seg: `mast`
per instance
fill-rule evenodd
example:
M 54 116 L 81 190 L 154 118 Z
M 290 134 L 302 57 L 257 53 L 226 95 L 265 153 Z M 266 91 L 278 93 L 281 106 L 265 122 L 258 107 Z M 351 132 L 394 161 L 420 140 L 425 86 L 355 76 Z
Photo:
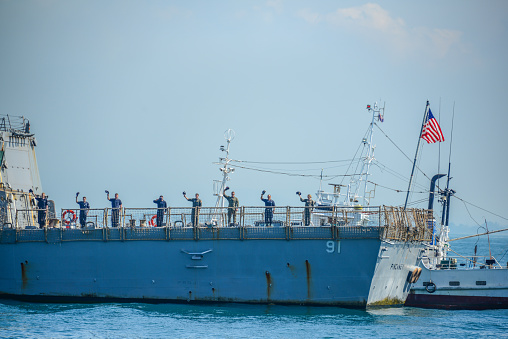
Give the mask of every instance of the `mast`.
M 352 182 L 348 186 L 348 192 L 345 204 L 348 205 L 355 202 L 358 197 L 359 199 L 360 190 L 363 180 L 363 206 L 370 206 L 370 200 L 367 196 L 368 178 L 370 174 L 370 167 L 374 158 L 374 153 L 375 147 L 373 144 L 373 127 L 375 123 L 375 119 L 383 120 L 383 116 L 381 113 L 386 108 L 379 108 L 377 102 L 376 102 L 373 107 L 371 105 L 367 105 L 367 110 L 372 114 L 372 118 L 369 129 L 366 137 L 362 141 L 367 148 L 367 153 L 364 159 L 361 171 L 360 177 L 357 182 L 355 191 L 352 197 L 350 193 L 350 188 L 355 185 L 353 177 L 351 180 Z
M 407 205 L 411 188 L 415 167 L 417 159 L 421 137 L 423 130 L 424 125 L 427 118 L 428 113 L 429 101 L 427 101 L 425 109 L 424 117 L 422 122 L 421 129 L 419 134 L 417 146 L 411 174 L 408 189 L 404 206 L 404 211 L 407 207 Z
M 451 198 L 454 195 L 455 191 L 449 188 L 449 185 L 451 178 L 450 174 L 451 170 L 451 157 L 453 140 L 454 112 L 454 108 L 453 106 L 452 122 L 451 135 L 450 139 L 449 160 L 447 176 L 446 188 L 442 192 L 440 201 L 442 202 L 443 206 L 441 222 L 441 232 L 439 242 L 439 247 L 440 255 L 445 259 L 447 255 L 447 249 L 449 237 L 449 214 Z
M 455 192 L 454 190 L 449 188 L 449 184 L 451 179 L 450 175 L 451 167 L 451 159 L 453 139 L 454 116 L 454 108 L 453 106 L 452 122 L 450 142 L 449 157 L 449 162 L 447 179 L 446 188 L 443 195 L 444 197 L 442 217 L 442 225 L 447 227 L 449 222 L 449 216 L 450 200 L 451 196 L 453 196 Z
M 227 142 L 227 146 L 225 148 L 222 144 L 219 149 L 227 154 L 225 158 L 219 158 L 220 162 L 217 164 L 222 164 L 220 170 L 223 174 L 223 178 L 222 181 L 216 190 L 217 199 L 215 207 L 224 207 L 224 201 L 223 192 L 226 186 L 226 182 L 230 180 L 229 173 L 233 173 L 235 169 L 228 166 L 231 161 L 229 157 L 229 149 L 231 141 L 235 138 L 235 132 L 231 129 L 229 129 L 224 132 L 224 137 Z

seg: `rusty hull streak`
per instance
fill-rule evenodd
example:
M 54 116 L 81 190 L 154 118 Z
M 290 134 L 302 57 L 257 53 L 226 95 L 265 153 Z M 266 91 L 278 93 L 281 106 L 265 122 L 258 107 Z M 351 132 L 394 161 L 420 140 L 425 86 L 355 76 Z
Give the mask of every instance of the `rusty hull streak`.
M 307 290 L 307 299 L 310 300 L 312 296 L 312 287 L 311 272 L 311 268 L 310 264 L 308 260 L 305 261 L 306 268 L 306 272 Z
M 24 289 L 26 288 L 28 283 L 27 270 L 27 266 L 28 262 L 26 260 L 24 264 L 22 261 L 21 266 L 21 271 L 22 285 L 22 289 Z
M 267 300 L 270 301 L 271 297 L 272 280 L 271 275 L 268 270 L 265 272 L 267 287 Z
M 291 272 L 291 274 L 294 276 L 292 277 L 297 277 L 296 271 L 294 266 L 289 263 L 287 263 L 287 266 Z

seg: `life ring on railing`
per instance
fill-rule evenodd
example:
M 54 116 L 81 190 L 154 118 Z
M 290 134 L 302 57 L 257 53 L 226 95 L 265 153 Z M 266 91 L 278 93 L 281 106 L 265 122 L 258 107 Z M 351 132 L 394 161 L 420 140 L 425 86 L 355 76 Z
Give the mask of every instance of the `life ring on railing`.
M 65 224 L 68 225 L 72 222 L 76 221 L 77 217 L 76 218 L 76 213 L 72 210 L 66 210 L 62 215 L 62 219 Z M 70 216 L 70 218 L 68 220 L 66 217 L 68 213 Z
M 432 281 L 428 283 L 425 287 L 426 291 L 429 293 L 434 293 L 436 291 L 436 287 L 435 283 L 433 283 Z
M 156 221 L 157 215 L 156 215 L 152 216 L 152 217 L 149 222 L 149 225 L 153 227 L 156 227 L 157 225 Z

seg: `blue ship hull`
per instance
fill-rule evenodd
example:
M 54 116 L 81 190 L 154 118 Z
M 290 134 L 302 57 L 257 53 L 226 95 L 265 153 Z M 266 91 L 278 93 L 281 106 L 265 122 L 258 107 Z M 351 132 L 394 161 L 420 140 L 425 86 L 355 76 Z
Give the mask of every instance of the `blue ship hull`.
M 118 240 L 81 241 L 84 232 L 80 230 L 55 229 L 46 231 L 40 230 L 28 231 L 34 239 L 43 236 L 46 241 L 23 242 L 20 231 L 3 230 L 0 248 L 0 292 L 3 296 L 27 300 L 46 300 L 52 297 L 61 301 L 87 300 L 133 300 L 153 301 L 274 303 L 283 304 L 330 305 L 349 307 L 365 307 L 375 269 L 381 241 L 378 237 L 350 239 L 250 239 L 166 240 L 120 239 L 125 230 L 111 229 L 111 233 L 118 233 Z M 88 236 L 103 234 L 103 230 L 86 231 Z M 334 250 L 330 253 L 330 241 L 334 242 Z M 81 240 L 59 240 L 67 237 Z M 192 235 L 193 230 L 189 228 L 188 233 Z

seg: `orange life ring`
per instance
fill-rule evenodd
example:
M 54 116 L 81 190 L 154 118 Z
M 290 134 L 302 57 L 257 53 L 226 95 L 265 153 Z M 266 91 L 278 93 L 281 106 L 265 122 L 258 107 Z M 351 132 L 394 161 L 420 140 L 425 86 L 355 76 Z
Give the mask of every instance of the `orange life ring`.
M 149 222 L 149 225 L 153 227 L 156 227 L 157 225 L 156 221 L 155 221 L 157 217 L 157 215 L 156 215 L 152 216 L 152 217 Z
M 75 212 L 71 210 L 66 210 L 62 215 L 63 222 L 67 225 L 68 225 L 72 222 L 76 221 L 77 217 Z M 67 214 L 70 214 L 70 218 L 68 219 L 66 219 Z

